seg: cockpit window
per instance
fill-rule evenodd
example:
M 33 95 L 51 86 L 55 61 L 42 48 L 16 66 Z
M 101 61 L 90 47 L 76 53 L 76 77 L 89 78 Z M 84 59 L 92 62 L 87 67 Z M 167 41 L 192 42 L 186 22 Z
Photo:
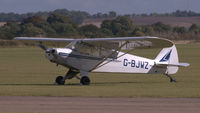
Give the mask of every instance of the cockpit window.
M 103 45 L 99 43 L 100 44 L 93 44 L 82 42 L 75 45 L 75 50 L 79 52 L 80 53 L 96 57 L 105 58 L 105 57 L 112 58 L 116 58 L 118 53 L 113 49 L 109 48 L 105 48 L 107 47 Z M 108 46 L 109 47 L 112 45 Z

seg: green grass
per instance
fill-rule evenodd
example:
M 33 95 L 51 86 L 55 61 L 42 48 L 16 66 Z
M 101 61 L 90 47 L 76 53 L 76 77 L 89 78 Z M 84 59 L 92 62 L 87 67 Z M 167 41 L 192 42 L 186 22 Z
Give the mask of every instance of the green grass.
M 63 75 L 66 73 L 67 69 L 61 66 L 57 66 L 51 63 L 44 57 L 44 53 L 41 49 L 32 47 L 14 48 L 0 48 L 0 96 L 61 96 L 72 96 L 95 97 L 184 97 L 199 98 L 200 96 L 200 44 L 188 44 L 186 45 L 177 45 L 180 57 L 180 61 L 190 62 L 191 66 L 186 68 L 180 68 L 177 74 L 173 75 L 178 82 L 176 83 L 170 83 L 168 78 L 162 75 L 132 74 L 122 74 L 100 73 L 90 73 L 90 77 L 92 81 L 90 86 L 79 86 L 79 80 L 75 79 L 69 80 L 66 85 L 62 86 L 58 86 L 52 85 L 57 75 Z M 154 50 L 142 50 L 132 51 L 142 56 L 154 57 L 158 54 L 159 50 L 158 49 Z

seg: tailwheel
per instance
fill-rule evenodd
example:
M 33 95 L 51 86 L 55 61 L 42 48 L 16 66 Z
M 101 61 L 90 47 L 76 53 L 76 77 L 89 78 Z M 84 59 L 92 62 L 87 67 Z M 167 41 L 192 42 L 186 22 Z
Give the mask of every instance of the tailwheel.
M 90 84 L 90 80 L 88 76 L 83 76 L 80 81 L 81 84 L 84 85 L 89 85 Z
M 177 81 L 173 78 L 170 78 L 170 82 L 175 82 Z
M 64 85 L 65 83 L 65 79 L 64 81 L 63 76 L 57 76 L 55 81 L 57 85 Z
M 171 84 L 172 82 L 176 82 L 176 80 L 171 76 L 167 74 L 165 74 L 170 80 Z

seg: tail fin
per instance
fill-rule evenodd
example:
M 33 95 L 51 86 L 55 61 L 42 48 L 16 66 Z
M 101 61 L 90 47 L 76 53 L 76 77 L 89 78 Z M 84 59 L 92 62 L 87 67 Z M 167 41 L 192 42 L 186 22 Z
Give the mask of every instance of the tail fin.
M 165 48 L 164 47 L 155 59 L 155 63 L 157 66 L 161 65 L 162 66 L 166 66 L 167 68 L 166 73 L 170 74 L 174 74 L 178 71 L 178 67 L 181 66 L 189 66 L 189 64 L 187 63 L 179 63 L 178 55 L 177 50 L 175 45 L 171 46 L 173 47 Z

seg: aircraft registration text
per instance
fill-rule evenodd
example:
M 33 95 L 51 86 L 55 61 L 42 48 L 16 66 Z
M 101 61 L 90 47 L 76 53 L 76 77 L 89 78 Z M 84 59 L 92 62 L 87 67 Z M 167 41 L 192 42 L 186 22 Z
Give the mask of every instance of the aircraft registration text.
M 123 66 L 130 66 L 134 68 L 137 68 L 148 69 L 149 62 L 145 61 L 141 61 L 137 60 L 139 61 L 134 60 L 130 60 L 130 62 L 128 59 L 124 59 L 123 62 Z

